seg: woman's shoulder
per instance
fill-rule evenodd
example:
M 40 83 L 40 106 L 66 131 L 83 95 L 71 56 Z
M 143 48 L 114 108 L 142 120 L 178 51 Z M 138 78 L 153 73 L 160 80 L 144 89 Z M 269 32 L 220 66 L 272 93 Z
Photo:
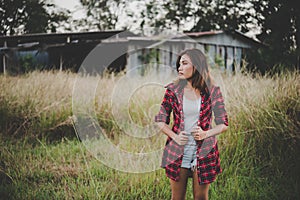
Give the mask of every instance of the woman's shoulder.
M 181 81 L 178 79 L 177 79 L 172 82 L 166 85 L 165 84 L 165 88 L 175 91 L 183 89 L 185 84 L 184 85 L 183 81 Z
M 213 85 L 210 90 L 210 94 L 214 97 L 218 97 L 218 96 L 222 95 L 221 89 L 220 86 L 216 85 Z
M 212 93 L 216 91 L 220 90 L 220 86 L 216 85 L 212 85 L 211 87 L 211 91 Z
M 176 86 L 174 82 L 170 82 L 172 83 L 168 83 L 167 85 L 163 86 L 168 89 L 174 89 Z

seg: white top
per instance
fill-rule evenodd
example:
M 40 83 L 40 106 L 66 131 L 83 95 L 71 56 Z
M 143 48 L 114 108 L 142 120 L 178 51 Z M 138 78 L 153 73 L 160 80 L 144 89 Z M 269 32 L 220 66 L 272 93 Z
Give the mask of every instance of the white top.
M 190 100 L 183 96 L 183 104 L 184 122 L 184 126 L 185 124 L 184 130 L 188 133 L 190 133 L 193 128 L 197 126 L 197 124 L 199 117 L 201 102 L 201 97 L 198 99 L 194 100 Z
M 193 169 L 195 167 L 196 163 L 196 153 L 197 149 L 196 142 L 191 134 L 190 134 L 192 129 L 197 126 L 197 122 L 198 122 L 201 105 L 201 97 L 198 99 L 194 100 L 190 100 L 183 96 L 183 108 L 184 118 L 185 130 L 189 135 L 188 134 L 189 139 L 187 144 L 185 145 L 184 150 L 183 158 L 181 167 L 189 168 Z

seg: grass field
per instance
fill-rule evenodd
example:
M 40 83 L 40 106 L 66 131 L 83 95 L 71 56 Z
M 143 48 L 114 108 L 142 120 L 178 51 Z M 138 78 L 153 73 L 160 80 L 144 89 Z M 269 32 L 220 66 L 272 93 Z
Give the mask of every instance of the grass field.
M 72 107 L 73 87 L 77 80 L 76 75 L 68 72 L 33 72 L 28 74 L 14 77 L 0 75 L 0 199 L 170 199 L 171 193 L 168 180 L 165 176 L 164 170 L 160 169 L 146 173 L 126 173 L 108 167 L 98 160 L 82 141 L 77 137 L 73 127 L 74 119 Z M 298 72 L 292 72 L 271 77 L 257 75 L 239 74 L 234 76 L 216 75 L 216 80 L 220 85 L 223 93 L 230 122 L 230 127 L 228 131 L 218 137 L 223 172 L 211 186 L 209 194 L 211 199 L 300 199 L 300 159 L 298 155 L 300 151 L 300 125 L 299 121 L 300 111 L 300 76 Z M 136 126 L 141 128 L 133 134 L 142 135 L 144 127 L 153 122 L 154 115 L 162 98 L 164 89 L 152 86 L 148 86 L 146 91 L 142 89 L 136 90 L 129 102 L 127 114 L 123 103 L 115 108 L 110 105 L 112 97 L 112 88 L 120 83 L 120 75 L 100 77 L 81 77 L 84 81 L 97 84 L 93 101 L 93 109 L 97 121 L 105 131 L 108 138 L 117 146 L 128 151 L 137 152 L 147 152 L 164 146 L 165 136 L 159 133 L 150 139 L 143 140 L 128 136 L 123 131 L 132 131 Z M 190 181 L 187 194 L 187 199 L 192 199 L 192 189 Z M 145 79 L 135 81 L 136 86 L 143 83 Z M 123 129 L 118 128 L 117 124 L 122 124 Z M 147 94 L 151 94 L 151 98 L 145 98 Z

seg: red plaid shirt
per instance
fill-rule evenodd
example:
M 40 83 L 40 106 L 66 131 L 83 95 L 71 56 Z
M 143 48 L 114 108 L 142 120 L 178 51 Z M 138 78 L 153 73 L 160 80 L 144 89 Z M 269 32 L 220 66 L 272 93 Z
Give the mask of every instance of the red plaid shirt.
M 213 182 L 216 178 L 216 175 L 222 172 L 220 165 L 219 153 L 216 139 L 214 136 L 197 142 L 197 171 L 199 184 L 204 184 Z M 183 86 L 172 83 L 166 86 L 166 90 L 159 113 L 155 117 L 155 122 L 164 122 L 169 125 L 170 121 L 170 115 L 173 110 L 173 123 L 172 130 L 177 134 L 184 130 L 183 103 Z M 216 124 L 224 124 L 228 127 L 228 120 L 226 111 L 224 107 L 224 101 L 219 87 L 213 86 L 209 94 L 201 94 L 201 108 L 197 125 L 201 127 L 204 130 L 211 129 L 212 117 L 212 111 L 214 114 L 214 119 Z M 179 145 L 169 137 L 168 138 L 163 152 L 162 165 L 161 165 L 166 171 L 166 175 L 173 180 L 178 181 L 179 179 L 179 175 L 184 149 L 184 145 Z

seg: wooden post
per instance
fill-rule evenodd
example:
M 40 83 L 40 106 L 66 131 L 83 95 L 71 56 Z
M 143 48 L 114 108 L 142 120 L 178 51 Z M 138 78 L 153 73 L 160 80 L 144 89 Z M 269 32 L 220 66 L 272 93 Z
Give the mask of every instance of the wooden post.
M 63 67 L 63 64 L 62 53 L 60 53 L 60 69 L 58 70 L 62 71 Z
M 6 58 L 4 53 L 3 55 L 3 72 L 5 76 L 6 74 Z M 6 40 L 4 43 L 4 47 L 7 47 L 7 43 Z
M 3 72 L 5 76 L 6 74 L 6 61 L 5 54 L 3 54 Z

